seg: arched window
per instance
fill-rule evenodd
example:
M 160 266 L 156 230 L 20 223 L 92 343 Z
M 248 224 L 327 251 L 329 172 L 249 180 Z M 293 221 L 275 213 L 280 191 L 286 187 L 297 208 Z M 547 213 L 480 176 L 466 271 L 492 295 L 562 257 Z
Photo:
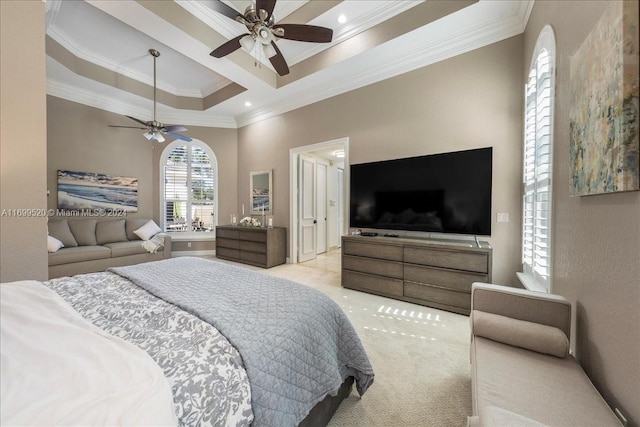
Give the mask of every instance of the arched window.
M 522 254 L 523 272 L 520 276 L 526 287 L 549 292 L 551 283 L 551 254 L 552 170 L 555 69 L 555 38 L 551 26 L 545 26 L 540 33 L 534 50 L 528 78 L 525 88 L 524 147 L 523 165 Z
M 196 140 L 187 143 L 177 140 L 167 145 L 163 151 L 160 162 L 161 180 L 161 208 L 164 213 L 162 227 L 166 232 L 213 232 L 215 228 L 217 215 L 217 160 L 213 152 L 206 144 Z

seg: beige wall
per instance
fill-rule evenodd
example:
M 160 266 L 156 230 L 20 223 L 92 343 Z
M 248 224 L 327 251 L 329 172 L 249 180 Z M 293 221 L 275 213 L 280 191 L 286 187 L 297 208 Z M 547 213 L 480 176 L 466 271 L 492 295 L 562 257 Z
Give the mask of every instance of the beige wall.
M 272 119 L 238 129 L 238 204 L 249 203 L 249 174 L 251 170 L 274 169 L 275 225 L 289 227 L 289 149 L 345 137 L 349 138 L 351 164 L 490 146 L 494 147 L 492 244 L 494 248 L 493 280 L 497 283 L 517 285 L 516 273 L 520 268 L 520 203 L 523 75 L 522 68 L 522 36 L 517 36 L 484 48 L 278 116 Z M 510 213 L 511 223 L 497 223 L 494 216 L 498 212 Z
M 109 125 L 128 125 L 130 120 L 123 116 L 55 97 L 49 96 L 47 100 L 48 116 L 48 140 L 47 185 L 51 192 L 48 202 L 49 208 L 55 209 L 57 205 L 57 173 L 58 169 L 103 173 L 113 175 L 129 176 L 138 178 L 138 213 L 128 213 L 128 217 L 154 218 L 156 222 L 160 223 L 159 173 L 159 160 L 166 144 L 151 143 L 144 138 L 141 130 L 110 128 Z M 225 225 L 237 201 L 237 167 L 236 130 L 189 126 L 186 134 L 209 145 L 214 152 L 218 165 L 218 197 L 219 221 Z
M 48 138 L 47 161 L 47 188 L 52 192 L 48 198 L 48 207 L 54 210 L 57 206 L 57 170 L 66 170 L 98 173 L 121 176 L 134 177 L 138 179 L 138 212 L 126 215 L 130 217 L 154 218 L 153 202 L 154 186 L 152 174 L 152 152 L 157 150 L 154 145 L 147 141 L 138 130 L 111 128 L 107 125 L 136 125 L 124 116 L 51 96 L 47 96 L 47 132 Z
M 640 299 L 640 192 L 634 192 L 569 198 L 569 112 L 570 108 L 569 85 L 569 60 L 611 2 L 578 1 L 553 2 L 536 2 L 525 33 L 524 61 L 528 69 L 539 32 L 548 23 L 554 28 L 557 46 L 556 107 L 554 136 L 553 235 L 553 292 L 565 296 L 574 303 L 574 346 L 578 359 L 611 406 L 620 408 L 635 426 L 640 425 Z
M 26 2 L 0 1 L 0 202 L 0 212 L 4 212 L 0 219 L 0 282 L 26 279 L 47 280 L 47 275 L 46 216 L 42 214 L 47 208 L 46 193 L 46 76 L 44 35 L 45 3 L 40 1 Z M 11 216 L 13 209 L 26 209 L 33 217 L 21 217 Z

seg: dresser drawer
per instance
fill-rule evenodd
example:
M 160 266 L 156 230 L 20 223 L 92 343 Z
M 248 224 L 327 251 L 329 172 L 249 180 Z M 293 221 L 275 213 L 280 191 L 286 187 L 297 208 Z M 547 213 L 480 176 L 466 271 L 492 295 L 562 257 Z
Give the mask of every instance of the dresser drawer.
M 216 250 L 216 256 L 222 258 L 236 259 L 240 259 L 240 253 L 238 249 L 233 249 L 221 247 L 217 247 Z
M 356 242 L 345 240 L 343 243 L 343 253 L 347 255 L 353 255 L 374 258 L 395 261 L 403 261 L 403 247 L 400 245 L 377 244 Z
M 399 262 L 351 256 L 344 255 L 342 259 L 343 262 L 342 269 L 371 274 L 400 279 L 403 279 L 403 264 Z
M 267 251 L 267 247 L 266 243 L 262 242 L 245 241 L 243 240 L 239 242 L 240 250 L 243 251 L 249 251 L 262 253 L 266 253 Z
M 403 296 L 403 281 L 398 279 L 386 278 L 367 274 L 359 273 L 343 270 L 342 275 L 342 286 L 384 295 L 395 296 Z
M 248 230 L 240 230 L 239 240 L 242 240 L 258 242 L 267 242 L 267 230 L 265 229 L 263 230 L 252 231 Z
M 221 248 L 239 249 L 240 245 L 238 240 L 234 240 L 225 238 L 220 238 L 222 237 L 218 236 L 216 238 L 216 248 L 223 247 Z
M 452 306 L 469 310 L 471 306 L 471 298 L 469 293 L 456 291 L 428 285 L 406 281 L 404 283 L 404 296 Z
M 229 229 L 217 228 L 216 231 L 216 238 L 220 237 L 225 238 L 234 239 L 238 239 L 239 237 L 239 230 L 235 229 L 231 230 Z
M 241 251 L 240 254 L 240 260 L 245 261 L 249 263 L 261 265 L 266 265 L 267 261 L 267 255 L 264 253 L 249 252 Z
M 438 267 L 449 268 L 466 271 L 484 273 L 488 273 L 489 269 L 488 255 L 485 253 L 466 252 L 458 250 L 435 249 L 429 248 L 409 246 L 405 246 L 404 251 L 404 262 L 409 263 L 427 265 Z
M 468 293 L 471 293 L 471 286 L 473 282 L 486 282 L 489 276 L 485 275 L 458 271 L 453 271 L 436 268 L 432 268 L 405 264 L 404 269 L 404 280 L 419 283 L 438 286 Z

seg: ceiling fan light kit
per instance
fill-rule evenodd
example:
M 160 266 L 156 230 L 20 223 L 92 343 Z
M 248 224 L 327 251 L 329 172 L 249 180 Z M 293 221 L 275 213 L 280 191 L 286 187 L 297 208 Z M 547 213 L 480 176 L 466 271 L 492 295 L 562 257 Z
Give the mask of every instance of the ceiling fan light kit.
M 276 44 L 276 39 L 281 38 L 290 40 L 306 42 L 325 43 L 331 42 L 333 35 L 333 30 L 323 27 L 300 24 L 276 24 L 273 12 L 277 0 L 257 0 L 246 8 L 244 15 L 219 0 L 210 3 L 211 7 L 217 12 L 235 21 L 245 25 L 249 33 L 238 36 L 224 43 L 209 54 L 214 57 L 221 58 L 241 48 L 248 52 L 253 50 L 257 41 L 259 41 L 265 55 L 270 61 L 277 73 L 282 76 L 289 73 L 289 69 L 285 59 Z
M 141 129 L 147 131 L 142 134 L 149 141 L 156 141 L 160 143 L 165 141 L 163 134 L 165 134 L 175 139 L 182 140 L 186 142 L 190 142 L 193 140 L 186 136 L 174 132 L 177 131 L 184 131 L 188 130 L 183 126 L 179 125 L 166 125 L 156 120 L 157 101 L 156 100 L 157 85 L 156 72 L 156 59 L 160 56 L 160 52 L 154 49 L 149 49 L 149 53 L 154 59 L 154 66 L 153 77 L 154 81 L 153 94 L 153 119 L 150 121 L 145 121 L 129 116 L 124 116 L 138 123 L 145 127 L 135 126 L 123 126 L 109 125 L 109 127 L 127 128 L 136 129 Z

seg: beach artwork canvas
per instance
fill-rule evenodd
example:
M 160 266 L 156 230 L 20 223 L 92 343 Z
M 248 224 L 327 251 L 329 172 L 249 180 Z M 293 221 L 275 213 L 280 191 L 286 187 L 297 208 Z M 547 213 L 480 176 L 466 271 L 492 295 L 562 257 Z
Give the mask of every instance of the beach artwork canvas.
M 638 125 L 639 121 L 639 61 L 638 2 L 611 2 L 605 13 L 570 59 L 570 196 L 578 196 L 640 190 L 640 181 Z
M 98 173 L 58 170 L 58 209 L 65 210 L 93 210 L 137 212 L 138 188 L 138 179 L 132 177 L 114 176 Z

